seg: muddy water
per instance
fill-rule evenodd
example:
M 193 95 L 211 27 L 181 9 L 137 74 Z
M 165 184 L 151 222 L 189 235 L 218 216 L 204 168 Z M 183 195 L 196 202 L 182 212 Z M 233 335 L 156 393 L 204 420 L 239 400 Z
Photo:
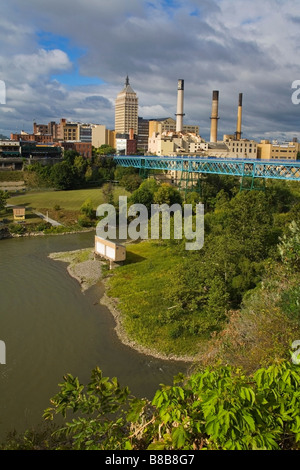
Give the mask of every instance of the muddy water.
M 49 259 L 47 255 L 52 252 L 69 251 L 93 246 L 94 233 L 0 240 L 0 340 L 4 341 L 6 346 L 6 365 L 0 365 L 0 438 L 13 429 L 21 431 L 40 422 L 43 410 L 50 405 L 49 399 L 58 392 L 58 385 L 66 373 L 77 375 L 84 384 L 89 380 L 91 369 L 98 365 L 105 375 L 111 377 L 116 376 L 122 385 L 128 385 L 132 393 L 138 396 L 151 398 L 160 383 L 171 383 L 174 375 L 181 371 L 185 372 L 187 368 L 186 364 L 160 360 L 139 353 L 121 343 L 114 332 L 114 320 L 108 309 L 98 304 L 103 288 L 100 283 L 83 294 L 77 281 L 67 274 L 66 264 Z

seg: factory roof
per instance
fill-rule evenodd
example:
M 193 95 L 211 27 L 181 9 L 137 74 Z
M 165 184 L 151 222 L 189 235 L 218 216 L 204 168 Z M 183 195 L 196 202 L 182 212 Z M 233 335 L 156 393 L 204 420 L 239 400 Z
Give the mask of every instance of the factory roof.
M 228 150 L 228 148 L 225 143 L 221 142 L 213 143 L 215 142 L 209 142 L 208 144 L 208 148 L 211 149 L 217 149 Z

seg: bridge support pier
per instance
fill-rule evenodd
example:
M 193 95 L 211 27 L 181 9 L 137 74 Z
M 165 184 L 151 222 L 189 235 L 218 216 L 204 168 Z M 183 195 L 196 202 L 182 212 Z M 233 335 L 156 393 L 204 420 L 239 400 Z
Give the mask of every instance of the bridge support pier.
M 199 173 L 185 172 L 181 172 L 180 179 L 178 185 L 179 190 L 185 191 L 184 192 L 185 199 L 188 192 L 194 192 L 192 191 L 199 193 L 201 196 L 201 176 L 203 176 Z
M 147 179 L 149 175 L 149 172 L 150 170 L 143 168 L 145 167 L 140 167 L 139 170 L 139 176 L 143 179 Z
M 266 189 L 265 178 L 257 178 L 246 176 L 242 176 L 241 179 L 240 188 L 240 192 L 246 190 L 258 190 L 265 191 Z

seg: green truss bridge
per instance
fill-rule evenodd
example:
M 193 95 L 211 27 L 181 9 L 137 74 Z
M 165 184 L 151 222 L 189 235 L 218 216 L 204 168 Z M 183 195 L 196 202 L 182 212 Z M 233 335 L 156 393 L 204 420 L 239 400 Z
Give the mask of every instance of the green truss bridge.
M 243 181 L 244 178 L 251 179 L 251 185 L 249 189 L 255 189 L 255 180 L 262 179 L 273 179 L 289 181 L 300 181 L 300 161 L 274 160 L 255 160 L 234 158 L 230 159 L 211 157 L 204 158 L 200 157 L 186 157 L 128 156 L 115 156 L 114 159 L 118 165 L 125 167 L 131 167 L 138 168 L 143 173 L 153 170 L 174 171 L 184 173 L 188 175 L 203 174 L 214 174 L 240 177 Z

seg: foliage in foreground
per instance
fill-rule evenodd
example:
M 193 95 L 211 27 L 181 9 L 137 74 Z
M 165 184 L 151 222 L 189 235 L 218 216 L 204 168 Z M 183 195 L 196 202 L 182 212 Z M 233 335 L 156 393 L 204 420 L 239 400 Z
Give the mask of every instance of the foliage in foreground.
M 64 383 L 60 385 L 60 391 L 51 401 L 53 406 L 45 411 L 44 417 L 51 421 L 56 414 L 61 414 L 66 422 L 54 435 L 60 439 L 60 445 L 55 449 L 144 450 L 174 450 L 178 449 L 191 450 L 282 450 L 299 449 L 300 431 L 300 412 L 299 391 L 300 377 L 299 367 L 286 361 L 258 370 L 251 376 L 247 375 L 240 369 L 227 366 L 222 367 L 208 368 L 189 377 L 179 376 L 174 379 L 174 384 L 170 386 L 163 385 L 156 393 L 152 402 L 131 396 L 127 387 L 121 388 L 116 378 L 110 379 L 103 377 L 100 369 L 93 370 L 91 380 L 86 388 L 72 375 L 65 376 Z M 81 415 L 70 421 L 66 420 L 68 410 Z
M 4 208 L 6 204 L 6 200 L 8 199 L 8 194 L 1 190 L 0 191 L 0 210 L 4 209 Z

